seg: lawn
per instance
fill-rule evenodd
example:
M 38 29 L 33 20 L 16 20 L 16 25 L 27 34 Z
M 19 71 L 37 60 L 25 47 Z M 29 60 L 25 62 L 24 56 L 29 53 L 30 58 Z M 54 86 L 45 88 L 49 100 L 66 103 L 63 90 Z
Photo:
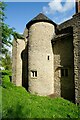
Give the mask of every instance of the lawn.
M 62 98 L 54 98 L 53 100 L 53 98 L 37 96 L 38 95 L 33 95 L 29 93 L 24 89 L 26 88 L 21 87 L 17 87 L 11 83 L 10 84 L 9 78 L 6 74 L 4 79 L 3 77 L 2 86 L 0 86 L 0 89 L 2 89 L 2 117 L 5 118 L 78 118 L 79 114 L 78 108 L 79 110 L 79 108 L 80 107 L 74 104 L 69 101 L 65 100 Z M 1 98 L 1 94 L 0 96 Z

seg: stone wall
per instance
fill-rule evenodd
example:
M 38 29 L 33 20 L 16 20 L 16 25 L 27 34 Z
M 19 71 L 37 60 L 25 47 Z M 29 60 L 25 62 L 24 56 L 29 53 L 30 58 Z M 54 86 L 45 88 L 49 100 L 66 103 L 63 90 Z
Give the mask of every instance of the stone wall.
M 73 23 L 73 34 L 74 40 L 73 38 L 74 50 L 74 72 L 75 86 L 75 101 L 76 103 L 80 103 L 80 13 L 76 14 L 73 16 L 74 25 Z
M 13 48 L 12 57 L 13 55 L 12 64 L 12 75 L 13 73 L 12 78 L 12 82 L 18 86 L 22 86 L 22 63 L 21 54 L 22 52 L 25 48 L 25 43 L 24 39 L 16 39 L 18 40 L 14 40 L 13 43 Z
M 12 54 L 12 81 L 16 86 L 16 67 L 17 55 L 17 43 L 15 39 L 13 41 Z
M 68 36 L 67 38 L 67 35 L 64 39 L 60 39 L 57 41 L 56 42 L 53 47 L 54 59 L 54 93 L 57 94 L 57 95 L 62 97 L 66 99 L 74 101 L 74 78 L 73 71 L 74 73 L 73 62 L 73 38 L 72 36 Z M 61 76 L 61 69 L 67 69 L 68 71 L 68 76 Z
M 74 15 L 73 18 L 57 26 L 57 29 L 60 30 L 58 31 L 63 30 L 68 27 L 72 27 L 73 29 L 73 47 L 74 59 L 73 57 L 74 63 L 74 75 L 75 89 L 75 101 L 76 103 L 80 103 L 80 13 L 78 13 Z

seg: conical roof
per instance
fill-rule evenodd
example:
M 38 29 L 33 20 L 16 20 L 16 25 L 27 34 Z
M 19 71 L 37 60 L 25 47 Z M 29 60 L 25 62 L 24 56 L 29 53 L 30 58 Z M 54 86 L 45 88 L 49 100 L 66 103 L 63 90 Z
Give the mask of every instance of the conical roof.
M 28 23 L 26 26 L 28 28 L 33 24 L 37 22 L 42 22 L 40 21 L 44 22 L 48 22 L 51 23 L 56 26 L 58 24 L 55 23 L 50 19 L 42 13 L 39 14 L 30 21 Z

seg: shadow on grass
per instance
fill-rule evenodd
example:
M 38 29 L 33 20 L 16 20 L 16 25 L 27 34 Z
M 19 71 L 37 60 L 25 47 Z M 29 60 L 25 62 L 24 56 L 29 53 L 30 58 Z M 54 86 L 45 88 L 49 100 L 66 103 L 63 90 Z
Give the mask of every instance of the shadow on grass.
M 26 105 L 23 106 L 18 103 L 17 104 L 15 108 L 13 107 L 7 109 L 7 113 L 6 116 L 3 116 L 2 120 L 4 119 L 11 120 L 9 119 L 14 120 L 18 119 L 16 120 L 20 119 L 18 120 L 22 119 L 21 120 L 25 118 L 28 118 L 30 115 L 30 109 L 26 109 L 26 111 L 25 113 L 24 106 Z

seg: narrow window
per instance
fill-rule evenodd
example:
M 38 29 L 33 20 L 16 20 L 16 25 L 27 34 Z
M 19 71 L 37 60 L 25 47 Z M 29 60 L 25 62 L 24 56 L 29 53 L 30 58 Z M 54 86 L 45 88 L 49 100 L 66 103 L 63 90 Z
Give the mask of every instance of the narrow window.
M 37 77 L 37 71 L 35 71 L 35 77 Z
M 37 77 L 37 71 L 31 71 L 31 77 L 35 77 L 33 78 Z
M 34 71 L 32 71 L 32 75 L 30 76 L 34 77 Z
M 63 69 L 62 67 L 61 72 L 61 77 L 68 77 L 68 69 Z
M 48 55 L 48 59 L 49 61 L 49 57 Z

